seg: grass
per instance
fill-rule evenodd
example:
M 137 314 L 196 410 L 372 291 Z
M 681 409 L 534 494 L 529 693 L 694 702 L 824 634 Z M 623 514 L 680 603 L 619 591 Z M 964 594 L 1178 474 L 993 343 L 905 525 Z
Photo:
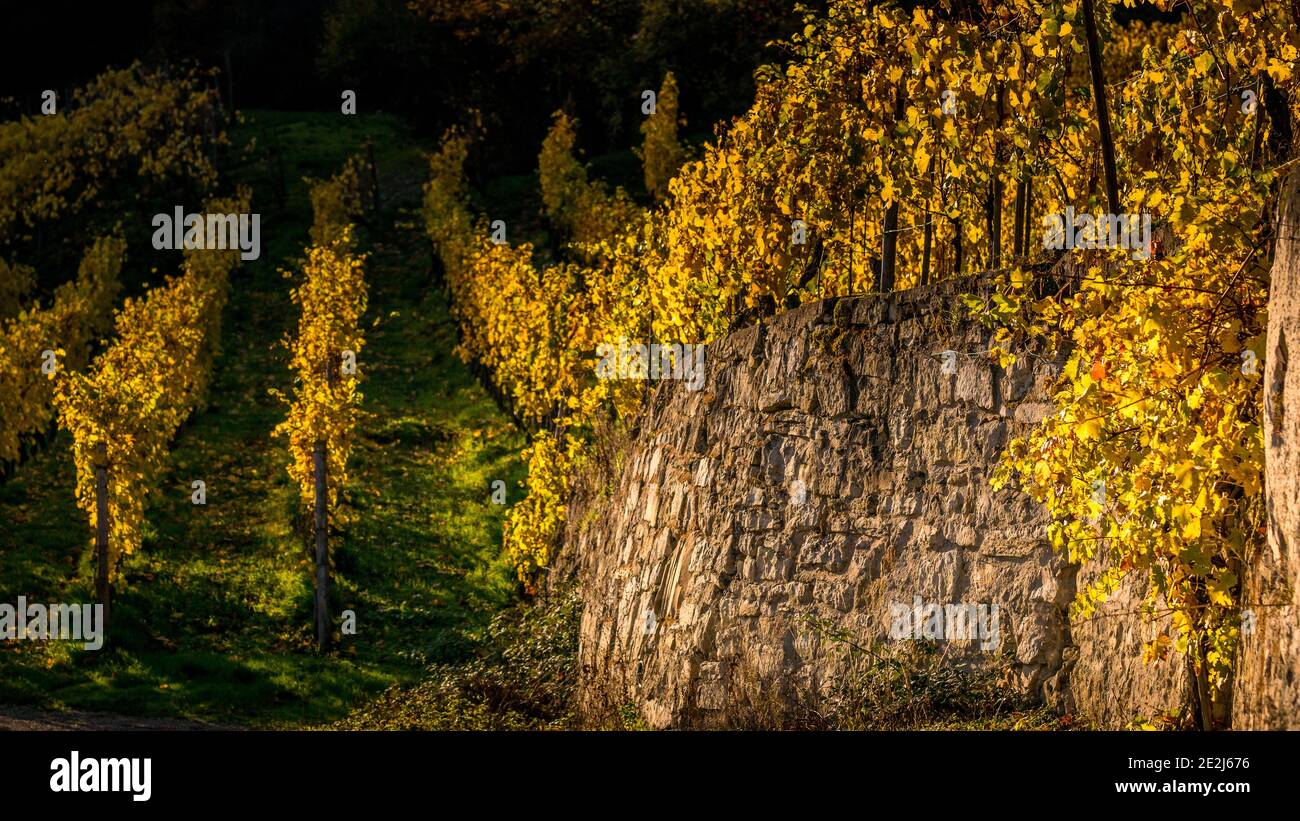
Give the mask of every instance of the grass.
M 112 643 L 97 653 L 54 642 L 0 643 L 0 702 L 267 726 L 303 726 L 335 721 L 378 692 L 420 678 L 427 664 L 466 660 L 492 617 L 512 600 L 516 584 L 498 549 L 504 508 L 490 504 L 490 483 L 500 478 L 513 488 L 521 477 L 520 437 L 453 354 L 454 330 L 441 297 L 430 287 L 428 246 L 414 230 L 399 228 L 416 199 L 424 172 L 421 149 L 391 117 L 253 112 L 233 131 L 234 181 L 251 185 L 262 221 L 263 256 L 235 274 L 208 406 L 195 414 L 173 443 L 170 468 L 151 506 L 142 550 L 125 560 L 114 602 Z M 295 490 L 285 473 L 288 451 L 270 435 L 285 410 L 268 391 L 292 387 L 282 340 L 297 320 L 282 273 L 306 245 L 310 213 L 304 176 L 330 176 L 367 137 L 374 139 L 384 209 L 362 233 L 370 295 L 365 347 L 358 358 L 366 413 L 353 454 L 342 528 L 332 538 L 334 611 L 355 611 L 357 635 L 342 636 L 336 652 L 322 657 L 311 650 L 312 561 L 295 523 L 300 515 Z M 81 602 L 93 599 L 88 524 L 72 500 L 74 472 L 65 435 L 24 463 L 0 490 L 0 601 Z M 190 481 L 207 482 L 207 506 L 190 504 Z
M 531 604 L 524 604 L 502 611 L 492 621 L 472 660 L 464 663 L 431 665 L 427 676 L 414 687 L 394 687 L 334 726 L 340 729 L 367 730 L 503 730 L 568 729 L 578 726 L 573 711 L 573 696 L 578 677 L 577 654 L 580 596 L 571 588 Z

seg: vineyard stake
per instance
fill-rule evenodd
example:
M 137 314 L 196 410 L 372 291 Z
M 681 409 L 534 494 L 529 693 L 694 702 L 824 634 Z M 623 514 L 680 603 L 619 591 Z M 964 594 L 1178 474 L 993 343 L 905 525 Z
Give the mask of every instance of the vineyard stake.
M 1032 219 L 1033 199 L 1033 194 L 1034 188 L 1032 175 L 1026 179 L 1025 188 L 1024 216 L 1025 222 L 1024 232 L 1022 238 L 1022 255 L 1028 256 L 1030 252 L 1029 238 Z
M 367 139 L 365 147 L 366 149 L 371 180 L 372 208 L 376 215 L 380 209 L 380 193 L 376 162 L 374 152 L 374 145 L 372 140 Z
M 1108 204 L 1112 214 L 1120 214 L 1122 208 L 1119 195 L 1113 137 L 1111 128 L 1100 47 L 1095 18 L 1094 0 L 1083 0 L 1083 14 L 1095 113 L 1098 123 Z
M 328 611 L 328 517 L 327 446 L 324 438 L 318 438 L 315 443 L 313 452 L 315 496 L 314 503 L 315 567 L 315 625 L 318 650 L 323 653 L 329 649 L 331 633 L 331 621 Z M 335 359 L 332 353 L 325 363 L 326 382 L 332 387 L 337 380 L 337 370 L 334 365 Z
M 1014 204 L 1014 220 L 1012 258 L 1018 260 L 1024 257 L 1024 240 L 1026 229 L 1025 194 L 1027 183 L 1022 171 L 1022 177 L 1017 184 L 1016 194 Z
M 328 590 L 327 506 L 328 502 L 326 478 L 326 445 L 323 439 L 316 441 L 314 448 L 315 494 L 315 513 L 314 520 L 315 542 L 315 622 L 318 649 L 323 653 L 328 649 L 329 637 L 329 622 L 327 610 Z
M 883 294 L 894 290 L 897 250 L 899 207 L 898 198 L 896 194 L 887 207 L 882 229 L 880 268 L 878 274 L 877 290 Z M 903 87 L 901 83 L 895 92 L 894 121 L 896 123 L 904 118 L 906 100 Z
M 1005 87 L 999 82 L 996 89 L 995 102 L 999 132 L 994 132 L 993 141 L 994 165 L 991 171 L 986 203 L 987 225 L 990 239 L 989 256 L 989 270 L 995 270 L 1001 267 L 1002 253 L 1003 198 L 1004 186 L 1000 173 L 1005 162 L 1006 148 L 997 137 L 1005 118 Z
M 108 626 L 111 592 L 109 569 L 109 511 L 108 488 L 108 461 L 106 443 L 98 441 L 93 450 L 93 460 L 95 475 L 96 505 L 96 597 L 103 610 L 102 618 L 105 632 Z

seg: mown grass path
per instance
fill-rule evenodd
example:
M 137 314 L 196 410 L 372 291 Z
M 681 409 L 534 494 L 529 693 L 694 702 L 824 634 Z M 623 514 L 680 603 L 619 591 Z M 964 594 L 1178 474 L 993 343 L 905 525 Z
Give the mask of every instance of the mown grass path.
M 390 684 L 416 681 L 428 662 L 458 660 L 469 655 L 488 617 L 511 601 L 513 574 L 498 557 L 504 508 L 490 504 L 490 482 L 501 478 L 513 489 L 523 471 L 516 456 L 523 441 L 454 355 L 454 328 L 430 280 L 429 250 L 408 210 L 417 206 L 424 155 L 392 119 L 259 112 L 236 132 L 236 145 L 257 141 L 233 177 L 252 186 L 262 221 L 263 257 L 235 274 L 209 405 L 190 420 L 174 443 L 170 470 L 148 513 L 149 528 L 142 550 L 127 560 L 115 602 L 112 645 L 96 653 L 44 641 L 0 642 L 0 703 L 269 726 L 327 723 Z M 306 243 L 311 211 L 301 176 L 330 176 L 368 135 L 376 142 L 385 207 L 362 232 L 370 294 L 365 346 L 359 358 L 366 415 L 357 438 L 341 531 L 332 539 L 336 608 L 356 611 L 358 635 L 343 637 L 337 652 L 322 658 L 311 649 L 311 559 L 296 526 L 297 496 L 285 472 L 288 451 L 270 435 L 285 410 L 269 390 L 292 387 L 281 340 L 297 321 L 282 268 L 290 269 Z M 60 436 L 0 488 L 0 601 L 82 602 L 93 599 L 88 526 L 72 499 L 74 473 L 65 436 Z M 207 483 L 207 506 L 190 504 L 190 483 L 199 478 Z M 140 264 L 148 249 L 133 249 L 133 264 Z

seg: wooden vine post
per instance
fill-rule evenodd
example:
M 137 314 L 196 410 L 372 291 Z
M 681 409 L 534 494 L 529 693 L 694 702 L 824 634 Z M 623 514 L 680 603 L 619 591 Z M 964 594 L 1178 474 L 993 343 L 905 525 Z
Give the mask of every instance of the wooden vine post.
M 1112 215 L 1118 215 L 1121 211 L 1113 137 L 1109 115 L 1101 52 L 1095 17 L 1094 0 L 1083 0 L 1083 12 L 1093 98 L 1100 134 L 1104 174 L 1108 204 Z
M 377 214 L 380 210 L 380 190 L 375 157 L 373 140 L 368 138 L 365 144 L 370 180 L 371 206 L 374 213 Z
M 899 211 L 898 195 L 896 194 L 887 207 L 882 228 L 881 260 L 878 275 L 877 290 L 883 294 L 894 290 L 897 250 Z M 893 114 L 895 124 L 904 119 L 906 100 L 903 86 L 901 84 L 896 88 Z
M 999 82 L 997 88 L 995 101 L 998 131 L 994 131 L 994 163 L 988 189 L 986 206 L 988 229 L 990 239 L 989 258 L 989 270 L 995 270 L 1001 267 L 1003 255 L 1002 250 L 1002 205 L 1004 186 L 1001 175 L 1006 158 L 1006 147 L 999 138 L 1005 117 L 1005 87 Z
M 96 510 L 96 595 L 97 603 L 102 606 L 102 625 L 106 633 L 109 619 L 111 596 L 109 537 L 108 461 L 106 443 L 101 441 L 95 444 L 93 451 L 93 463 L 95 475 Z
M 313 450 L 314 474 L 315 597 L 314 618 L 318 652 L 325 652 L 329 649 L 332 630 L 332 622 L 328 607 L 329 565 L 328 540 L 328 506 L 327 443 L 323 436 L 316 440 Z M 331 353 L 324 366 L 327 383 L 332 387 L 338 380 L 337 358 Z

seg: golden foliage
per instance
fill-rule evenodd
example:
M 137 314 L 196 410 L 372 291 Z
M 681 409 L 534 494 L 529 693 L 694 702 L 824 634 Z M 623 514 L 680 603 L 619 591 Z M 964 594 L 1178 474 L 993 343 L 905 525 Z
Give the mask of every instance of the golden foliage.
M 226 299 L 229 273 L 239 262 L 239 250 L 206 250 L 186 249 L 183 274 L 149 290 L 142 298 L 128 299 L 115 315 L 116 338 L 83 373 L 61 368 L 55 378 L 54 401 L 61 427 L 72 434 L 74 459 L 77 470 L 76 498 L 94 528 L 96 512 L 94 450 L 99 443 L 105 444 L 109 469 L 110 568 L 139 547 L 145 504 L 165 466 L 168 444 L 179 427 L 205 397 L 220 326 L 220 315 Z M 250 195 L 243 191 L 236 199 L 211 201 L 206 208 L 213 213 L 247 213 Z
M 528 464 L 525 498 L 510 510 L 505 527 L 504 538 L 507 556 L 516 567 L 520 578 L 528 588 L 534 589 L 541 570 L 549 565 L 552 551 L 566 521 L 566 508 L 571 479 L 582 464 L 580 439 L 567 435 L 557 436 L 547 430 L 535 436 L 524 454 Z
M 678 90 L 674 74 L 670 71 L 665 74 L 661 87 L 657 93 L 655 111 L 642 122 L 643 143 L 639 153 L 642 162 L 646 189 L 659 203 L 668 197 L 669 183 L 675 177 L 685 160 L 686 154 L 684 146 L 678 141 L 678 128 L 685 125 L 685 118 L 679 114 Z
M 1205 30 L 1191 22 L 1156 30 L 1134 29 L 1116 39 L 1132 70 L 1119 90 L 1115 133 L 1126 210 L 1149 215 L 1164 235 L 1151 244 L 1155 259 L 1136 259 L 1125 251 L 1074 250 L 1077 287 L 1062 295 L 1036 299 L 1023 272 L 1014 269 L 1004 279 L 999 306 L 988 312 L 1000 327 L 996 353 L 1008 357 L 1025 336 L 1042 336 L 1066 357 L 1054 400 L 1059 410 L 1026 438 L 1012 442 L 996 482 L 1017 482 L 1051 514 L 1050 540 L 1073 561 L 1098 560 L 1110 570 L 1079 592 L 1073 611 L 1087 617 L 1132 573 L 1147 581 L 1146 611 L 1171 615 L 1172 630 L 1159 632 L 1144 650 L 1146 659 L 1164 658 L 1171 649 L 1187 654 L 1202 681 L 1218 699 L 1231 676 L 1242 608 L 1261 604 L 1241 601 L 1240 570 L 1263 543 L 1265 516 L 1262 494 L 1263 441 L 1260 421 L 1270 249 L 1276 230 L 1269 215 L 1278 174 L 1264 148 L 1275 124 L 1265 121 L 1263 105 L 1252 111 L 1240 89 L 1259 88 L 1264 76 L 1294 94 L 1291 72 L 1300 33 L 1284 7 L 1268 3 L 1228 8 L 1196 3 L 1189 13 L 1213 21 Z M 1095 154 L 1095 125 L 1083 116 L 1064 140 Z M 1075 190 L 1052 193 L 1057 208 L 1085 194 L 1083 179 Z M 1139 46 L 1131 39 L 1146 32 L 1153 39 Z
M 614 238 L 640 216 L 640 210 L 620 187 L 610 195 L 602 184 L 589 180 L 587 170 L 574 156 L 577 122 L 561 110 L 554 113 L 552 126 L 545 139 L 539 157 L 539 173 L 542 198 L 546 215 L 580 246 Z
M 374 173 L 365 160 L 358 155 L 349 158 L 340 172 L 327 181 L 311 181 L 309 192 L 313 215 L 313 223 L 310 232 L 312 243 L 319 246 L 330 244 L 340 238 L 348 228 L 364 215 L 367 206 L 366 199 L 369 195 L 370 175 Z
M 72 101 L 61 102 L 59 112 L 0 124 L 0 240 L 19 238 L 39 222 L 77 213 L 95 199 L 113 179 L 129 176 L 144 180 L 166 181 L 185 177 L 205 190 L 216 182 L 217 172 L 209 156 L 213 148 L 226 142 L 220 123 L 219 98 L 214 88 L 204 86 L 204 74 L 194 71 L 177 74 L 135 66 L 103 74 L 75 93 Z
M 364 213 L 359 160 L 351 159 L 333 179 L 315 184 L 311 191 L 314 215 L 311 247 L 307 249 L 300 282 L 292 291 L 292 299 L 301 311 L 295 336 L 286 340 L 296 378 L 287 416 L 275 429 L 275 435 L 286 439 L 292 456 L 287 470 L 299 488 L 302 504 L 313 506 L 315 493 L 314 449 L 319 442 L 325 446 L 327 487 L 331 509 L 337 508 L 339 490 L 348 483 L 347 463 L 362 397 L 358 389 L 359 373 L 345 373 L 344 358 L 349 356 L 353 362 L 365 343 L 359 324 L 367 306 L 367 288 L 364 276 L 364 256 L 353 253 L 353 220 Z
M 76 279 L 59 287 L 48 307 L 35 306 L 4 322 L 0 332 L 0 461 L 18 459 L 23 438 L 47 430 L 54 418 L 54 376 L 59 373 L 79 370 L 87 364 L 92 344 L 110 327 L 113 303 L 120 288 L 119 276 L 125 257 L 127 243 L 119 237 L 106 237 L 98 240 L 85 251 Z M 42 371 L 45 350 L 55 352 L 55 373 L 48 375 Z

